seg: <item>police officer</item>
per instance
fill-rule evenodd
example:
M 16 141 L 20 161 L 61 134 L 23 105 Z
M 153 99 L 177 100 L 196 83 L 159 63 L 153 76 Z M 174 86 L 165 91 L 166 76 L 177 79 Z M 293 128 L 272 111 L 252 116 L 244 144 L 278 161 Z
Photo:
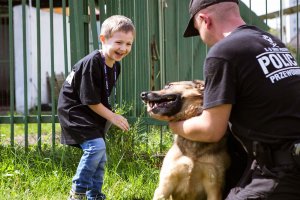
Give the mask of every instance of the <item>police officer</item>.
M 183 36 L 188 37 L 200 35 L 201 40 L 210 47 L 204 63 L 205 81 L 204 108 L 203 115 L 179 122 L 168 123 L 173 132 L 193 141 L 215 142 L 220 140 L 225 134 L 229 123 L 233 135 L 239 140 L 246 150 L 248 157 L 251 162 L 239 184 L 232 188 L 226 199 L 231 200 L 261 199 L 276 200 L 300 200 L 300 194 L 300 82 L 300 69 L 296 61 L 288 49 L 279 39 L 268 33 L 263 31 L 256 27 L 247 25 L 240 16 L 238 0 L 191 0 L 189 8 L 190 20 Z

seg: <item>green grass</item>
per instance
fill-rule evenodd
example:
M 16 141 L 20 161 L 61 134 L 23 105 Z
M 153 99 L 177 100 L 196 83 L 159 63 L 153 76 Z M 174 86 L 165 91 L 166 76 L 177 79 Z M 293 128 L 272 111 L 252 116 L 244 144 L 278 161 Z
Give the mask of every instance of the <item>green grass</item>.
M 22 124 L 14 124 L 14 143 L 17 145 L 24 145 L 24 125 Z M 11 132 L 10 128 L 10 124 L 0 124 L 0 144 L 10 144 L 10 137 Z M 43 123 L 42 125 L 41 123 L 41 128 L 42 142 L 49 143 L 51 143 L 52 139 L 52 124 L 50 123 Z M 37 142 L 37 138 L 38 128 L 37 124 L 29 123 L 28 126 L 28 140 L 29 144 L 33 144 Z M 60 135 L 60 131 L 61 131 L 59 123 L 55 123 L 55 130 L 57 137 Z
M 17 145 L 13 149 L 7 144 L 0 143 L 0 200 L 62 200 L 67 198 L 71 185 L 71 180 L 76 170 L 77 165 L 81 156 L 81 150 L 76 148 L 56 144 L 54 153 L 50 144 L 44 143 L 40 152 L 34 144 L 30 146 L 27 153 L 22 145 Z M 172 142 L 172 136 L 164 126 L 162 133 L 163 143 L 160 142 L 160 129 L 154 127 L 149 129 L 142 126 L 138 122 L 131 126 L 131 131 L 124 133 L 116 128 L 112 127 L 107 138 L 107 150 L 108 160 L 104 180 L 103 191 L 106 195 L 108 200 L 151 200 L 158 182 L 161 159 L 160 154 L 167 151 Z M 1 124 L 1 131 L 8 138 L 6 132 L 9 132 L 9 128 L 4 128 Z M 51 134 L 51 127 L 50 130 L 45 130 L 45 135 Z M 2 136 L 3 141 L 7 139 Z M 35 135 L 34 130 L 31 133 Z
M 1 146 L 0 173 L 0 195 L 1 199 L 29 199 L 65 199 L 66 191 L 68 191 L 68 185 L 69 179 L 76 168 L 76 164 L 77 160 L 80 156 L 80 151 L 71 148 L 58 147 L 54 153 L 52 153 L 49 147 L 44 147 L 44 152 L 37 151 L 36 148 L 30 148 L 26 153 L 23 147 L 19 146 L 14 148 L 5 147 Z

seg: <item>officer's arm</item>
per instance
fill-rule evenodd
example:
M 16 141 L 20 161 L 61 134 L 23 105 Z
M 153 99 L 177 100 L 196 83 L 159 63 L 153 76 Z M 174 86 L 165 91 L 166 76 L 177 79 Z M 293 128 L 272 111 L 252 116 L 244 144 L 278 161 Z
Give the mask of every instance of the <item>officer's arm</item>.
M 231 104 L 225 104 L 218 106 L 204 110 L 202 114 L 199 116 L 188 119 L 184 121 L 174 122 L 169 122 L 169 126 L 173 133 L 180 135 L 186 138 L 194 141 L 211 142 L 216 142 L 220 140 L 225 134 L 228 126 L 228 122 L 232 106 Z

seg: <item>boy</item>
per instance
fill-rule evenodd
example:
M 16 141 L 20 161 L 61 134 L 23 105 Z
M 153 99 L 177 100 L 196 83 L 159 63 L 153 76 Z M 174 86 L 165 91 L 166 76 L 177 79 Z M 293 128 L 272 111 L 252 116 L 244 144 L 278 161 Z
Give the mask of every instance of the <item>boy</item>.
M 120 72 L 120 62 L 131 50 L 135 35 L 135 28 L 131 20 L 125 16 L 115 15 L 106 19 L 101 26 L 100 40 L 102 44 L 102 49 L 93 51 L 74 65 L 72 70 L 66 79 L 60 92 L 58 103 L 58 115 L 62 130 L 61 139 L 61 143 L 66 145 L 77 146 L 83 150 L 83 154 L 80 161 L 75 175 L 72 180 L 72 188 L 70 192 L 69 200 L 77 200 L 86 198 L 89 200 L 100 200 L 105 199 L 105 195 L 101 191 L 103 183 L 104 167 L 106 160 L 106 148 L 104 138 L 110 123 L 125 131 L 129 131 L 129 125 L 126 119 L 122 116 L 117 114 L 112 111 L 113 102 L 110 101 L 110 94 L 116 98 L 116 82 Z

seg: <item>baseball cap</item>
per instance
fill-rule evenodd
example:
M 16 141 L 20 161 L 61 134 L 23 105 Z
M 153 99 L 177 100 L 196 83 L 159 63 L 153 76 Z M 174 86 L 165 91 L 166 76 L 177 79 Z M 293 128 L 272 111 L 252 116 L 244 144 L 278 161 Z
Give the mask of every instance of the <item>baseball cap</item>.
M 188 25 L 185 31 L 183 36 L 186 37 L 196 36 L 200 34 L 199 33 L 198 30 L 194 28 L 194 24 L 193 19 L 194 15 L 199 11 L 212 5 L 223 2 L 234 2 L 238 4 L 239 3 L 238 0 L 191 0 L 189 6 L 189 11 L 190 17 Z

